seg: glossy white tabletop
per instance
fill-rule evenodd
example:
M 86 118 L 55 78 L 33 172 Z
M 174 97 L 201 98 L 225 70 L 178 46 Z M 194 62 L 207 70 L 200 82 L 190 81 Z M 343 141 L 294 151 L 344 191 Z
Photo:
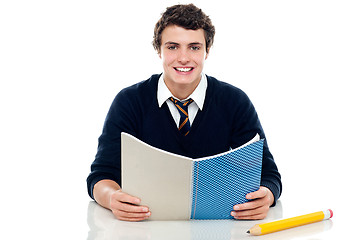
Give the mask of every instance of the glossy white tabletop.
M 347 232 L 353 224 L 356 228 L 355 218 L 352 218 L 352 214 L 340 212 L 341 208 L 337 208 L 334 218 L 328 220 L 270 234 L 261 236 L 251 236 L 245 232 L 255 224 L 266 222 L 308 213 L 304 205 L 304 209 L 300 206 L 296 209 L 290 209 L 290 204 L 285 204 L 280 200 L 275 208 L 271 209 L 267 218 L 259 221 L 214 220 L 167 221 L 147 221 L 134 223 L 119 221 L 112 216 L 111 212 L 101 207 L 94 202 L 89 202 L 88 211 L 88 227 L 89 225 L 88 239 L 171 239 L 196 239 L 200 240 L 213 239 L 277 239 L 342 239 L 350 234 Z M 346 216 L 349 220 L 342 220 Z
M 261 221 L 246 221 L 224 220 L 201 220 L 179 221 L 148 221 L 136 223 L 130 223 L 114 220 L 110 212 L 100 207 L 95 202 L 90 202 L 88 210 L 88 224 L 90 229 L 88 239 L 114 239 L 118 238 L 123 239 L 197 239 L 247 239 L 251 237 L 246 233 L 249 228 Z M 267 237 L 263 236 L 262 239 L 287 239 L 290 235 L 295 236 L 303 237 L 320 233 L 324 234 L 332 228 L 333 221 L 325 221 L 300 229 L 290 230 L 279 233 L 271 234 Z M 269 215 L 265 221 L 282 218 L 283 208 L 281 201 L 277 206 L 270 211 Z
M 290 198 L 284 197 L 278 201 L 277 206 L 271 209 L 266 219 L 258 221 L 212 220 L 168 221 L 158 221 L 126 222 L 115 219 L 111 212 L 83 196 L 72 195 L 79 198 L 73 204 L 69 203 L 74 200 L 57 198 L 55 192 L 49 191 L 48 198 L 42 202 L 35 199 L 21 199 L 13 201 L 7 201 L 17 204 L 21 204 L 21 208 L 16 208 L 3 205 L 1 209 L 3 222 L 1 234 L 8 239 L 20 239 L 24 238 L 41 239 L 83 239 L 94 240 L 117 239 L 129 239 L 133 240 L 148 239 L 158 240 L 167 239 L 180 239 L 184 240 L 205 239 L 297 239 L 327 240 L 340 239 L 351 236 L 358 226 L 360 211 L 356 206 L 341 201 L 337 204 L 322 203 L 322 201 L 315 200 L 312 204 L 298 200 L 294 197 Z M 332 219 L 299 227 L 262 236 L 251 236 L 246 233 L 249 228 L 256 224 L 323 210 L 329 207 L 333 209 L 334 215 Z

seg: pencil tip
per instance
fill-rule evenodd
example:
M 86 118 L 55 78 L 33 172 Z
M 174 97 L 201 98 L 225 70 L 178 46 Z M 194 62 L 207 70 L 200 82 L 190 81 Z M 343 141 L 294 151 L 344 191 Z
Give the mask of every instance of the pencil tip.
M 248 229 L 247 233 L 249 234 L 250 232 Z

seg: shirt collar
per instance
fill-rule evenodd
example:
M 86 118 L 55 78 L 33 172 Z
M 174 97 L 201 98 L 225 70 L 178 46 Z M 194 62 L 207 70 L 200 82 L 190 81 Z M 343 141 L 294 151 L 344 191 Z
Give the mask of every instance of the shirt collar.
M 202 109 L 204 104 L 207 86 L 207 80 L 206 75 L 202 72 L 200 82 L 196 88 L 193 92 L 188 98 L 192 98 L 199 108 L 201 111 Z M 162 74 L 159 79 L 158 83 L 158 87 L 157 96 L 159 107 L 161 107 L 164 102 L 170 97 L 174 97 L 171 93 L 169 89 L 167 87 L 164 81 L 164 75 Z

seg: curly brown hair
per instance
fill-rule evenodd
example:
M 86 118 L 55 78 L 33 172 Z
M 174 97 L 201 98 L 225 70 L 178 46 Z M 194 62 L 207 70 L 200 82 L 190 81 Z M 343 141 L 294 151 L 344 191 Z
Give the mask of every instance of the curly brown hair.
M 206 48 L 207 54 L 214 41 L 215 28 L 212 24 L 211 19 L 199 8 L 192 4 L 180 4 L 168 7 L 159 20 L 156 24 L 154 30 L 153 42 L 153 46 L 158 53 L 160 53 L 161 41 L 162 33 L 164 29 L 168 26 L 172 25 L 176 25 L 182 27 L 186 29 L 193 30 L 203 29 L 205 34 Z

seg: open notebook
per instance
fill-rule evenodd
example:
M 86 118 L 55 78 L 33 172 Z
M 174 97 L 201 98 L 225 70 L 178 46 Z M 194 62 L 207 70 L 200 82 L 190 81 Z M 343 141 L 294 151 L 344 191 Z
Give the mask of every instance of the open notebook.
M 121 162 L 122 190 L 141 199 L 141 204 L 149 207 L 152 214 L 149 220 L 175 220 L 198 219 L 232 219 L 231 213 L 234 205 L 247 202 L 246 194 L 258 190 L 260 185 L 263 149 L 263 139 L 259 140 L 258 134 L 246 144 L 240 147 L 218 155 L 198 159 L 194 159 L 175 154 L 153 147 L 126 133 L 121 133 L 121 140 L 122 158 Z

